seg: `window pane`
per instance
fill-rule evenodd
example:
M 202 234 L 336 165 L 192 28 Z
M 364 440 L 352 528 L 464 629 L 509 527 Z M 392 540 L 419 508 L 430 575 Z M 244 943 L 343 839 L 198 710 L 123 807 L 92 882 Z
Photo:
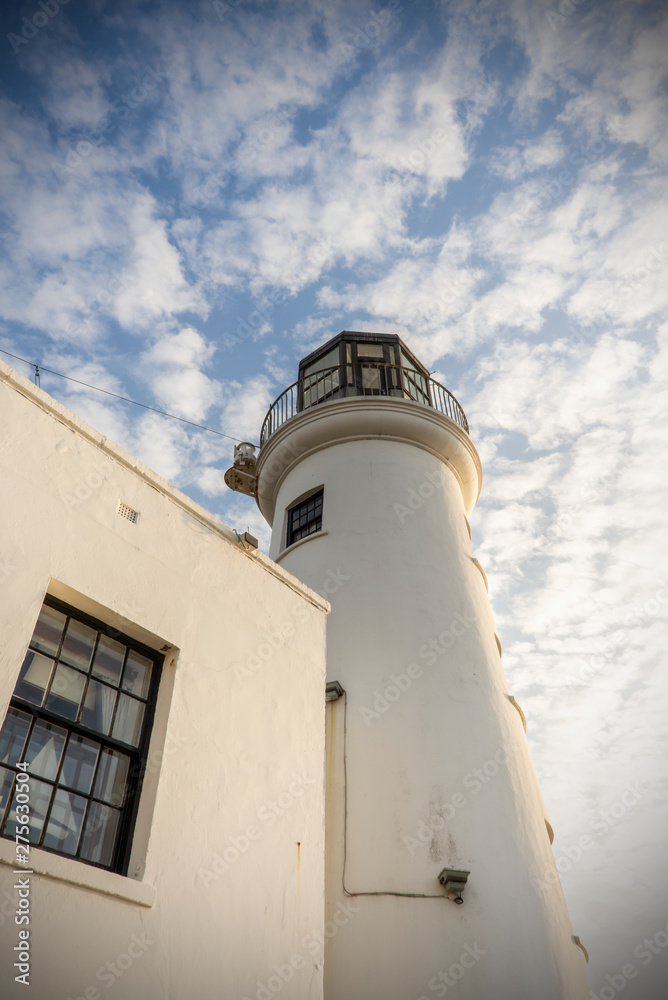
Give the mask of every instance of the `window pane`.
M 132 650 L 129 650 L 122 682 L 122 689 L 139 697 L 146 698 L 148 694 L 152 668 L 153 664 L 151 660 Z
M 48 808 L 53 786 L 43 782 L 30 779 L 29 784 L 29 816 L 28 820 L 30 828 L 29 838 L 32 843 L 39 841 Z M 23 824 L 23 818 L 17 825 L 16 813 L 16 802 L 13 800 L 6 825 L 3 831 L 11 837 L 15 835 L 16 826 Z
M 59 781 L 60 785 L 66 785 L 84 793 L 89 793 L 100 748 L 99 744 L 80 736 L 71 735 L 65 756 Z
M 10 707 L 0 734 L 0 762 L 7 764 L 15 764 L 22 759 L 22 751 L 32 718 L 29 714 Z
M 362 387 L 365 389 L 371 389 L 380 390 L 381 386 L 380 369 L 363 366 L 361 370 L 362 372 Z
M 90 680 L 80 721 L 82 725 L 108 735 L 111 725 L 116 697 L 116 690 L 100 683 L 101 682 Z
M 326 375 L 319 381 L 320 387 L 319 392 L 325 395 L 330 393 L 339 387 L 339 371 L 337 368 L 336 370 Z
M 405 374 L 406 393 L 410 398 L 423 404 L 430 405 L 428 396 L 425 389 L 420 386 L 425 381 L 418 375 L 414 376 Z
M 0 824 L 1 826 L 11 791 L 12 785 L 14 778 L 14 772 L 4 767 L 0 767 Z
M 62 789 L 58 789 L 55 794 L 44 839 L 43 846 L 55 849 L 67 854 L 75 854 L 78 846 L 87 800 L 81 796 L 75 795 Z
M 98 770 L 94 792 L 94 796 L 116 806 L 121 806 L 124 802 L 130 758 L 116 751 L 104 749 Z
M 120 857 L 119 838 L 130 832 L 130 812 L 144 760 L 138 751 L 146 724 L 147 701 L 159 673 L 158 657 L 133 650 L 131 639 L 70 609 L 58 611 L 44 604 L 14 689 L 15 698 L 4 720 L 0 716 L 0 836 L 13 839 L 18 828 L 30 833 L 25 840 L 66 857 L 76 858 L 114 870 Z M 16 802 L 16 766 L 23 761 L 27 767 L 26 780 Z M 315 512 L 313 505 L 308 515 L 310 524 Z
M 43 605 L 30 644 L 32 648 L 56 656 L 66 619 L 66 615 L 61 612 Z
M 339 387 L 340 381 L 339 369 L 338 368 L 319 377 L 305 377 L 303 387 L 304 391 L 303 395 L 304 405 L 305 408 L 314 404 L 336 391 Z
M 63 643 L 59 659 L 86 672 L 89 666 L 97 634 L 96 630 L 74 619 L 70 619 Z
M 48 684 L 54 665 L 54 660 L 29 650 L 23 663 L 14 695 L 38 706 L 42 704 L 44 693 Z
M 289 519 L 287 544 L 291 544 L 298 540 L 322 529 L 322 517 L 323 491 L 319 491 L 302 503 L 289 510 Z
M 383 344 L 371 343 L 357 343 L 357 354 L 358 358 L 375 358 L 382 359 L 384 356 L 384 348 Z
M 86 680 L 86 676 L 78 671 L 63 665 L 58 665 L 49 692 L 45 707 L 67 719 L 76 720 Z
M 100 635 L 98 646 L 95 655 L 92 672 L 96 676 L 118 687 L 126 646 L 104 635 Z
M 66 730 L 44 721 L 37 720 L 32 732 L 26 753 L 25 760 L 30 763 L 30 775 L 35 774 L 48 779 L 55 779 L 67 734 Z
M 307 537 L 312 534 L 321 531 L 322 523 L 320 518 L 316 519 L 316 520 L 306 523 L 306 525 L 296 530 L 293 535 L 293 541 L 297 541 L 302 538 Z
M 120 813 L 118 811 L 102 804 L 93 802 L 89 810 L 80 853 L 81 858 L 103 865 L 110 866 L 112 862 Z
M 136 747 L 139 744 L 144 713 L 144 704 L 124 694 L 120 694 L 112 735 L 116 739 Z
M 305 376 L 336 366 L 339 362 L 339 347 L 338 345 L 309 365 L 304 371 Z

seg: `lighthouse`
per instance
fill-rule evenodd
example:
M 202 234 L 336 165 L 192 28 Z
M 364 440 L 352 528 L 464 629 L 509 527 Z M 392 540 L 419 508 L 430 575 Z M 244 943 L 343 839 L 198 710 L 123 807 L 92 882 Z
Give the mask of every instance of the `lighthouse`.
M 331 602 L 327 633 L 326 752 L 326 847 L 324 997 L 328 1000 L 418 1000 L 447 996 L 467 1000 L 586 1000 L 585 950 L 571 927 L 551 847 L 552 832 L 528 749 L 523 712 L 507 684 L 484 571 L 472 549 L 469 519 L 481 489 L 482 469 L 461 405 L 396 335 L 344 331 L 301 361 L 297 380 L 280 395 L 266 415 L 256 460 L 243 445 L 230 483 L 253 495 L 272 529 L 270 557 Z

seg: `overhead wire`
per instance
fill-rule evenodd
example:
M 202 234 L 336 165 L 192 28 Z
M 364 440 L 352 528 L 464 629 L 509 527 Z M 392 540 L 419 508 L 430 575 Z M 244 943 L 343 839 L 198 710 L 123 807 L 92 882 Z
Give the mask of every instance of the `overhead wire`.
M 112 397 L 141 407 L 156 413 L 228 439 L 238 442 L 239 438 L 224 433 L 214 429 L 149 405 L 112 392 L 55 371 L 44 366 L 11 353 L 0 348 L 1 353 L 27 364 L 35 369 L 36 385 L 41 372 L 52 374 L 92 390 L 103 393 Z

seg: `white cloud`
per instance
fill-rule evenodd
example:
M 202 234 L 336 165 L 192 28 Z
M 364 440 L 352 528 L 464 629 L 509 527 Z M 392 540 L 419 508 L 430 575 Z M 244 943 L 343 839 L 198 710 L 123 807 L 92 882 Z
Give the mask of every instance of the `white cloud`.
M 555 129 L 551 129 L 541 135 L 538 140 L 524 140 L 510 147 L 499 149 L 492 154 L 490 166 L 492 170 L 508 181 L 515 181 L 527 174 L 531 174 L 559 163 L 562 159 L 565 152 L 561 138 Z
M 270 405 L 278 394 L 269 378 L 265 375 L 258 375 L 241 384 L 237 382 L 229 383 L 226 387 L 222 421 L 222 426 L 226 432 L 239 441 L 244 440 L 257 443 L 264 418 Z
M 168 411 L 196 422 L 203 422 L 208 410 L 221 398 L 221 388 L 219 383 L 207 377 L 200 369 L 209 363 L 215 350 L 214 344 L 208 343 L 194 328 L 185 328 L 175 334 L 163 334 L 140 358 L 145 380 L 151 385 L 156 397 Z
M 210 467 L 204 469 L 198 477 L 197 482 L 198 486 L 207 497 L 215 497 L 223 495 L 227 488 L 224 481 L 224 470 Z

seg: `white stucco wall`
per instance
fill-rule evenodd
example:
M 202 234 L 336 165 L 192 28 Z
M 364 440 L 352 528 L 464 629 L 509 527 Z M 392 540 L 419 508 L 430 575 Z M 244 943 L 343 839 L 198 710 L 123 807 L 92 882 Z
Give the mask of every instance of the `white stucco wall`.
M 330 931 L 325 963 L 325 1000 L 404 1000 L 447 995 L 478 1000 L 582 1000 L 588 996 L 583 956 L 572 940 L 573 932 L 560 889 L 545 899 L 531 881 L 556 876 L 543 803 L 519 714 L 510 702 L 484 579 L 475 563 L 465 519 L 477 496 L 472 470 L 475 462 L 461 450 L 462 432 L 455 429 L 449 442 L 446 420 L 416 403 L 370 400 L 337 402 L 300 415 L 284 426 L 260 459 L 259 491 L 267 508 L 273 499 L 272 555 L 301 580 L 327 593 L 333 609 L 328 621 L 328 681 L 339 680 L 347 695 L 328 705 L 327 798 L 327 917 Z M 305 494 L 324 485 L 322 532 L 295 544 L 282 554 L 286 509 Z M 443 867 L 471 870 L 462 906 L 443 898 L 437 878 Z M 446 430 L 436 448 L 438 420 Z
M 2 998 L 149 1000 L 241 1000 L 263 995 L 271 976 L 284 1000 L 316 1000 L 322 996 L 324 873 L 324 756 L 325 602 L 260 553 L 243 551 L 233 532 L 0 363 L 0 719 L 4 716 L 44 595 L 48 592 L 158 649 L 168 644 L 128 878 L 34 849 L 31 854 L 30 990 L 13 982 L 13 947 L 18 941 L 13 841 L 0 839 L 0 992 Z M 119 499 L 141 513 L 136 525 L 117 515 Z M 215 859 L 226 851 L 229 865 Z

